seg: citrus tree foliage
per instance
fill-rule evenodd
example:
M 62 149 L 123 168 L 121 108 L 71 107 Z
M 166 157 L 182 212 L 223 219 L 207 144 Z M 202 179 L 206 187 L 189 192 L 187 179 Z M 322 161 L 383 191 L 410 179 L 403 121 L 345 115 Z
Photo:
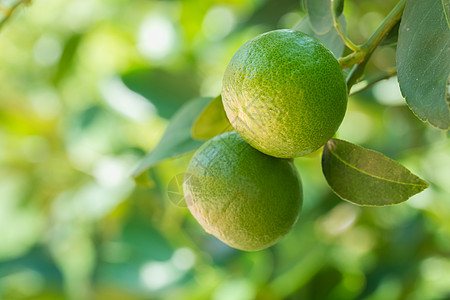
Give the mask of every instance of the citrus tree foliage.
M 343 1 L 255 0 L 178 0 L 166 1 L 144 0 L 0 0 L 0 299 L 342 299 L 448 299 L 450 294 L 449 238 L 450 234 L 450 143 L 448 137 L 448 1 L 350 0 Z M 301 176 L 304 199 L 299 221 L 284 238 L 269 249 L 253 252 L 237 251 L 204 232 L 182 202 L 182 183 L 194 151 L 219 134 L 233 130 L 224 110 L 220 94 L 222 77 L 227 64 L 240 45 L 264 32 L 290 28 L 318 38 L 338 58 L 349 87 L 349 100 L 345 118 L 335 136 L 316 152 L 289 162 Z

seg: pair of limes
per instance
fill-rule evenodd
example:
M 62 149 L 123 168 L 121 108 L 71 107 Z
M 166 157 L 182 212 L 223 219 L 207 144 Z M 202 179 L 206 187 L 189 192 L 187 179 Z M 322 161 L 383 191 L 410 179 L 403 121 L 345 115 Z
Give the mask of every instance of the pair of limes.
M 343 119 L 347 103 L 347 89 L 339 63 L 330 51 L 316 39 L 295 30 L 277 30 L 260 35 L 244 44 L 232 58 L 224 74 L 222 93 L 223 104 L 228 118 L 236 131 L 219 135 L 205 143 L 194 155 L 188 167 L 183 189 L 190 211 L 204 229 L 232 247 L 244 250 L 258 250 L 271 246 L 287 233 L 297 221 L 302 205 L 302 189 L 300 179 L 291 158 L 306 155 L 318 149 L 333 136 Z

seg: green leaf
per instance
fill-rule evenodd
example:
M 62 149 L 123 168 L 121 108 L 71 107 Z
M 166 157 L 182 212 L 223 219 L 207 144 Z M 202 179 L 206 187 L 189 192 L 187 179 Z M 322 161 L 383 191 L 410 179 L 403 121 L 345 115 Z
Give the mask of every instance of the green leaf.
M 166 159 L 178 156 L 185 153 L 195 150 L 204 143 L 200 141 L 193 140 L 191 136 L 191 127 L 198 116 L 212 99 L 209 98 L 201 98 L 190 101 L 186 104 L 175 114 L 158 144 L 153 151 L 148 154 L 141 162 L 133 173 L 133 177 L 138 177 L 145 171 L 160 162 Z
M 427 183 L 410 172 L 410 171 L 400 164 L 378 152 L 361 147 L 342 140 L 334 139 L 330 139 L 324 147 L 322 159 L 322 166 L 323 172 L 328 183 L 334 192 L 341 198 L 357 205 L 370 206 L 381 206 L 397 204 L 404 201 L 428 187 Z
M 336 32 L 335 28 L 333 28 L 324 34 L 318 34 L 313 30 L 309 21 L 309 17 L 306 17 L 296 25 L 293 29 L 303 32 L 318 39 L 338 58 L 342 56 L 344 49 L 344 44 Z M 346 20 L 344 15 L 341 15 L 338 19 L 345 33 L 346 27 Z
M 449 8 L 440 0 L 409 0 L 406 5 L 400 26 L 397 51 L 397 59 L 398 79 L 402 93 L 411 109 L 419 118 L 435 127 L 446 130 L 450 129 L 450 102 L 448 91 L 450 68 L 450 31 L 445 12 Z
M 187 68 L 182 71 L 176 72 L 171 72 L 161 69 L 151 69 L 135 70 L 121 76 L 122 82 L 131 90 L 141 95 L 150 101 L 155 106 L 158 113 L 162 118 L 170 119 L 179 108 L 185 103 L 199 94 L 199 82 L 194 70 Z
M 307 0 L 300 0 L 300 10 L 303 12 L 307 12 Z
M 380 43 L 380 46 L 387 45 L 392 45 L 397 43 L 398 39 L 398 33 L 400 25 L 400 19 L 391 29 L 388 33 L 383 39 Z
M 340 16 L 343 12 L 344 6 L 344 0 L 334 0 L 332 1 L 333 9 L 335 12 L 336 16 Z
M 61 80 L 68 72 L 76 59 L 76 55 L 78 50 L 78 48 L 81 43 L 83 36 L 82 34 L 74 34 L 69 38 L 65 44 L 61 57 L 58 64 L 57 70 L 53 78 L 53 83 L 58 84 Z
M 333 28 L 333 22 L 331 6 L 331 0 L 307 0 L 306 4 L 309 18 L 311 26 L 314 31 L 319 34 L 323 34 L 329 31 L 332 26 Z
M 446 19 L 448 27 L 450 27 L 450 1 L 446 0 L 440 0 L 442 1 L 443 9 L 444 7 L 444 12 Z
M 191 134 L 194 139 L 202 140 L 206 140 L 211 138 L 219 134 L 230 131 L 234 130 L 227 117 L 223 105 L 221 96 L 220 95 L 211 101 L 201 113 L 195 121 L 193 125 L 191 130 Z

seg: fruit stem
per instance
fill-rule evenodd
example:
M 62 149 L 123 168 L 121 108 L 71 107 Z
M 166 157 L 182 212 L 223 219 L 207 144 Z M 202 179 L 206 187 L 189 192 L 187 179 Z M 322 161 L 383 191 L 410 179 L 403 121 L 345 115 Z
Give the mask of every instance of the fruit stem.
M 360 50 L 340 59 L 341 67 L 346 68 L 354 65 L 347 78 L 347 83 L 348 91 L 350 92 L 351 87 L 355 84 L 362 75 L 365 67 L 372 54 L 379 44 L 396 24 L 401 18 L 406 4 L 406 0 L 400 0 L 397 4 L 386 17 L 381 24 L 368 40 L 362 45 Z M 353 58 L 357 56 L 357 59 Z
M 352 66 L 358 63 L 361 63 L 364 59 L 365 54 L 361 51 L 355 51 L 357 52 L 352 52 L 352 53 L 344 57 L 339 58 L 338 60 L 340 64 L 342 69 L 344 69 Z

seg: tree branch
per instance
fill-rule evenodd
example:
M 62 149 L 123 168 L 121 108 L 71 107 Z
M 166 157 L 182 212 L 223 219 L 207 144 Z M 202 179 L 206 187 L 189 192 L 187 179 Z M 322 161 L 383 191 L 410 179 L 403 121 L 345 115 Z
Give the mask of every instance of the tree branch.
M 0 30 L 5 25 L 12 15 L 16 9 L 22 5 L 28 5 L 30 2 L 30 0 L 19 0 L 10 7 L 5 7 L 0 5 L 0 11 L 3 13 L 4 17 L 0 22 Z
M 348 48 L 356 52 L 360 51 L 361 50 L 360 46 L 357 45 L 352 42 L 344 33 L 341 25 L 338 20 L 335 9 L 334 9 L 333 5 L 330 5 L 333 22 L 333 25 L 337 33 L 340 38 Z M 333 0 L 330 1 L 333 2 Z
M 397 70 L 393 70 L 382 74 L 374 79 L 370 81 L 363 87 L 355 91 L 348 96 L 353 96 L 360 93 L 365 91 L 369 89 L 374 85 L 379 82 L 383 80 L 385 80 L 397 75 Z
M 355 52 L 347 56 L 340 59 L 341 66 L 344 68 L 353 66 L 353 68 L 348 76 L 346 80 L 348 89 L 349 92 L 351 88 L 357 81 L 362 75 L 365 67 L 372 54 L 379 44 L 402 17 L 403 11 L 407 0 L 400 0 L 397 4 L 383 21 L 381 25 L 377 29 L 368 40 L 367 42 L 362 45 L 358 55 L 356 54 L 359 52 Z M 355 59 L 356 56 L 359 59 Z

